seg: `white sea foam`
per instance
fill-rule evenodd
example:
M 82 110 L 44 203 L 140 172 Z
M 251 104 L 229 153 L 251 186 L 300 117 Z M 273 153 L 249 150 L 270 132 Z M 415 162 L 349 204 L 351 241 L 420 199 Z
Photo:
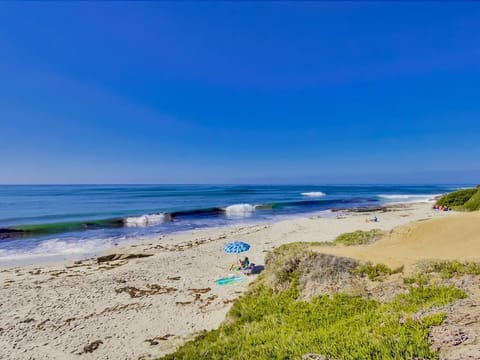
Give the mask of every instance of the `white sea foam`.
M 429 202 L 434 201 L 436 197 L 443 195 L 441 194 L 381 194 L 383 195 L 378 195 L 379 198 L 390 200 L 392 202 Z
M 254 212 L 256 207 L 254 205 L 248 204 L 235 204 L 233 205 L 227 206 L 224 210 L 226 215 L 229 216 L 234 216 L 238 217 L 245 216 L 249 216 Z
M 328 210 L 323 210 L 312 213 L 312 216 L 315 216 L 323 218 L 335 218 L 339 216 L 339 215 L 343 215 L 346 213 L 343 211 L 335 211 L 335 212 L 330 209 L 326 209 Z
M 316 192 L 305 192 L 301 193 L 301 195 L 309 197 L 322 197 L 326 195 L 325 193 L 318 191 Z
M 150 226 L 157 225 L 164 222 L 168 220 L 168 218 L 167 214 L 163 213 L 158 213 L 160 214 L 152 214 L 144 215 L 133 217 L 128 217 L 124 219 L 124 222 L 125 226 L 130 227 L 145 227 Z
M 53 258 L 62 259 L 77 258 L 83 255 L 91 255 L 105 250 L 113 244 L 111 239 L 82 239 L 76 240 L 54 239 L 51 239 L 40 242 L 36 247 L 27 249 L 0 249 L 0 263 L 21 263 L 28 262 L 35 259 L 49 259 Z

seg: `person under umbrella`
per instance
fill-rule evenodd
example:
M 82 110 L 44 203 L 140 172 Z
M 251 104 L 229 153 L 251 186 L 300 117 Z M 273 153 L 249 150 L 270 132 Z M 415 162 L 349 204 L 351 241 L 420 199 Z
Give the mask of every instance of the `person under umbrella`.
M 233 253 L 237 254 L 237 260 L 238 264 L 235 263 L 231 265 L 230 270 L 247 270 L 251 269 L 254 264 L 250 264 L 250 261 L 248 257 L 246 257 L 242 260 L 243 259 L 238 259 L 238 254 L 249 250 L 250 246 L 250 245 L 244 242 L 239 241 L 235 241 L 227 244 L 223 250 L 227 253 Z

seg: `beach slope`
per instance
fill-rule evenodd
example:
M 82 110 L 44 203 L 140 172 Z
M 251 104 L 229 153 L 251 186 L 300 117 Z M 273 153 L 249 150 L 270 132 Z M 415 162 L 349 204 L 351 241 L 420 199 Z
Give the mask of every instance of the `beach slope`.
M 405 266 L 410 269 L 421 261 L 436 260 L 480 261 L 480 211 L 468 213 L 460 213 L 453 216 L 417 221 L 396 228 L 389 232 L 381 239 L 373 244 L 353 247 L 349 246 L 324 247 L 317 249 L 328 254 L 351 257 L 360 260 L 386 264 L 391 267 Z

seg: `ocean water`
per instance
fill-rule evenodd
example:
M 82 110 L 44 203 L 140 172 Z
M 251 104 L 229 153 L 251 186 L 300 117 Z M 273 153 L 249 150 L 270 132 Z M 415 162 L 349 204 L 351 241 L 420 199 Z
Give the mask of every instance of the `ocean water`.
M 462 186 L 423 185 L 419 186 L 385 185 L 377 186 L 296 186 L 292 185 L 276 186 L 232 185 L 227 186 L 207 185 L 53 185 L 23 186 L 9 185 L 0 187 L 0 264 L 23 263 L 32 263 L 50 258 L 79 258 L 96 254 L 113 245 L 156 234 L 163 234 L 199 228 L 271 221 L 313 213 L 320 213 L 327 217 L 329 209 L 360 207 L 381 205 L 386 203 L 428 201 L 439 195 Z

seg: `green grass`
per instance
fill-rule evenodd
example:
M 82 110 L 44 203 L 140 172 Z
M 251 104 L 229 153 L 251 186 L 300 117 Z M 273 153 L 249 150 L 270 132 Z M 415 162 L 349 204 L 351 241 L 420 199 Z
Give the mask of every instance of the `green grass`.
M 388 305 L 393 312 L 401 312 L 405 314 L 414 313 L 422 309 L 428 309 L 437 306 L 446 305 L 458 299 L 462 299 L 466 297 L 466 294 L 461 290 L 451 285 L 449 286 L 423 286 L 409 287 L 409 293 L 397 295 Z
M 475 193 L 480 192 L 480 189 L 473 188 L 471 189 L 464 189 L 452 192 L 445 195 L 440 198 L 437 202 L 438 205 L 445 206 L 461 210 L 466 203 L 473 197 Z
M 421 273 L 417 273 L 415 276 L 409 277 L 404 278 L 403 280 L 405 284 L 410 285 L 423 286 L 427 285 L 430 281 L 429 276 L 426 274 L 422 272 Z
M 391 302 L 383 303 L 373 300 L 338 293 L 330 297 L 325 295 L 313 298 L 309 301 L 300 300 L 299 296 L 297 276 L 293 276 L 288 291 L 278 292 L 265 285 L 264 280 L 257 281 L 248 293 L 235 302 L 228 315 L 227 320 L 219 329 L 203 333 L 179 348 L 175 353 L 163 357 L 164 360 L 193 359 L 265 360 L 270 359 L 301 359 L 304 353 L 317 353 L 332 359 L 383 359 L 388 360 L 421 358 L 426 359 L 437 359 L 437 354 L 429 347 L 428 334 L 430 327 L 441 324 L 445 314 L 437 313 L 418 319 L 412 316 L 420 310 L 448 304 L 466 296 L 462 291 L 452 286 L 424 286 L 410 287 L 408 293 L 397 295 Z
M 374 264 L 368 263 L 359 266 L 351 272 L 356 275 L 364 276 L 368 276 L 369 280 L 375 281 L 380 280 L 389 275 L 402 272 L 404 267 L 400 267 L 396 269 L 392 269 L 383 264 Z
M 427 264 L 424 271 L 428 273 L 440 273 L 443 279 L 448 279 L 459 276 L 468 275 L 480 275 L 480 263 L 472 262 L 447 261 L 446 261 L 440 261 Z
M 340 235 L 334 240 L 334 244 L 340 244 L 348 246 L 357 245 L 362 245 L 371 243 L 375 241 L 380 238 L 383 234 L 381 230 L 377 229 L 375 229 L 368 231 L 363 231 L 359 230 L 354 232 L 344 233 Z

